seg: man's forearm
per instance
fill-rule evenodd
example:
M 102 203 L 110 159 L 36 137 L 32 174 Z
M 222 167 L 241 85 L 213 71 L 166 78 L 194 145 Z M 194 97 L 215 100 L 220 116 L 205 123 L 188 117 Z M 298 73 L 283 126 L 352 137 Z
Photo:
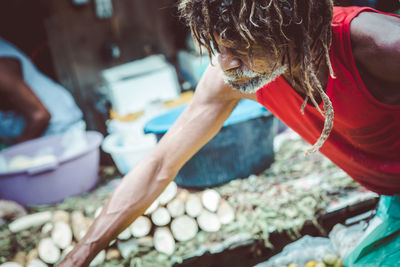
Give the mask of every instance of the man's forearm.
M 106 204 L 101 213 L 94 222 L 85 236 L 77 245 L 74 249 L 59 266 L 87 266 L 96 255 L 99 252 L 103 249 L 139 216 L 144 213 L 146 209 L 157 197 L 174 177 L 173 172 L 165 171 L 161 167 L 161 161 L 155 160 L 150 156 L 140 164 L 126 176 Z

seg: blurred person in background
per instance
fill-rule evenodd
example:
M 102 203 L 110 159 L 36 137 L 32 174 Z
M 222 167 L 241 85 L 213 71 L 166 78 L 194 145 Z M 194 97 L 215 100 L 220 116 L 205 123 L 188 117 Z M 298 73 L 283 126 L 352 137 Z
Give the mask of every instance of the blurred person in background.
M 71 126 L 82 122 L 82 112 L 76 104 L 71 94 L 64 88 L 39 71 L 31 61 L 25 54 L 12 44 L 1 38 L 0 39 L 0 141 L 4 144 L 9 145 L 46 135 L 56 134 L 66 132 Z

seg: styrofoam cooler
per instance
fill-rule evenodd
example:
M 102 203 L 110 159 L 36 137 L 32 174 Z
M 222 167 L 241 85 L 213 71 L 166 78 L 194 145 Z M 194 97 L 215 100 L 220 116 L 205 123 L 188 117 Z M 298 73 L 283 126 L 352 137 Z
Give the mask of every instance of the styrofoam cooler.
M 137 60 L 107 69 L 102 71 L 101 74 L 108 90 L 108 94 L 113 108 L 118 114 L 122 116 L 144 110 L 149 103 L 159 101 L 166 101 L 178 98 L 180 93 L 180 88 L 175 68 L 161 55 L 154 55 L 141 59 Z

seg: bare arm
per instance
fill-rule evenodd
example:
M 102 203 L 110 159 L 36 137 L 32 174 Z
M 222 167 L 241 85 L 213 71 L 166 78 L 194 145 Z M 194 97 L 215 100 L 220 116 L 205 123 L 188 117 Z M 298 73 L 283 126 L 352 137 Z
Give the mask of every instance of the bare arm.
M 40 136 L 46 129 L 50 120 L 50 114 L 38 98 L 24 81 L 20 67 L 20 64 L 18 60 L 13 58 L 0 58 L 0 97 L 3 99 L 0 102 L 0 109 L 7 110 L 13 110 L 21 114 L 25 118 L 26 122 L 25 127 L 21 135 L 17 141 L 25 141 Z
M 115 239 L 120 232 L 140 216 L 174 178 L 186 161 L 192 156 L 216 134 L 239 101 L 243 96 L 239 93 L 235 92 L 228 86 L 223 83 L 219 66 L 209 67 L 199 84 L 192 102 L 169 131 L 160 141 L 155 150 L 137 165 L 131 172 L 126 175 L 103 209 L 100 215 L 95 221 L 84 238 L 80 241 L 72 252 L 57 266 L 87 266 L 97 253 L 108 245 L 111 240 Z

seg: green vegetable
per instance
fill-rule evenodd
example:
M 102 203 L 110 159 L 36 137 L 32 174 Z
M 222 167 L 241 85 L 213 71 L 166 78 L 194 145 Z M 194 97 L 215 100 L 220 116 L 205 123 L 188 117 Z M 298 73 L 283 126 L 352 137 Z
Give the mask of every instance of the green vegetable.
M 323 262 L 328 265 L 333 265 L 337 262 L 338 258 L 336 255 L 332 254 L 325 254 L 322 259 Z

